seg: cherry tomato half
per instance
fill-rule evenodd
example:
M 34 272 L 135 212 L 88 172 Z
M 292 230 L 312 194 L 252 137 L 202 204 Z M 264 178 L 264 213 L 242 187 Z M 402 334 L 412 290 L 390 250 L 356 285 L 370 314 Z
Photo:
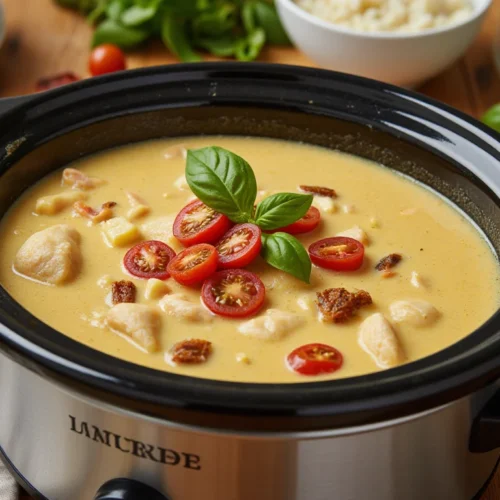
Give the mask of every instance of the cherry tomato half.
M 168 264 L 175 256 L 174 250 L 164 243 L 160 241 L 151 240 L 139 243 L 130 249 L 126 254 L 123 261 L 126 269 L 131 275 L 141 278 L 146 279 L 154 278 L 162 280 L 168 279 L 170 275 L 167 269 Z
M 289 225 L 272 231 L 273 232 L 285 232 L 291 234 L 300 234 L 309 232 L 315 229 L 319 225 L 321 216 L 319 210 L 315 207 L 311 206 L 303 217 L 295 222 Z
M 215 211 L 199 200 L 195 200 L 183 208 L 179 213 L 175 219 L 173 227 L 173 235 L 185 246 L 190 246 L 201 243 L 214 243 L 220 239 L 231 226 L 231 222 L 228 217 Z
M 286 359 L 288 365 L 291 370 L 304 375 L 317 375 L 325 373 L 331 373 L 341 368 L 343 361 L 343 356 L 338 350 L 328 345 L 317 343 L 312 343 L 297 348 L 290 353 Z
M 312 262 L 321 267 L 338 271 L 351 271 L 359 269 L 363 263 L 364 253 L 364 247 L 362 243 L 352 238 L 344 237 L 333 237 L 320 240 L 310 245 L 308 250 Z
M 94 48 L 91 53 L 89 59 L 89 70 L 92 76 L 96 76 L 108 73 L 124 70 L 126 69 L 126 65 L 125 56 L 122 50 L 118 46 L 111 44 L 103 44 Z
M 258 255 L 262 247 L 261 236 L 261 231 L 259 227 L 254 224 L 246 223 L 236 225 L 227 232 L 216 245 L 217 251 L 219 255 L 219 267 L 223 269 L 238 268 L 244 267 L 251 263 Z
M 36 92 L 44 91 L 78 81 L 80 78 L 70 71 L 65 73 L 58 74 L 51 77 L 46 77 L 39 80 L 36 85 Z
M 186 286 L 201 282 L 213 274 L 217 270 L 218 262 L 218 257 L 217 252 L 214 246 L 204 243 L 189 247 L 178 254 L 170 261 L 167 267 L 168 273 L 179 283 Z
M 265 295 L 265 286 L 257 275 L 248 271 L 240 269 L 230 269 L 217 272 L 204 282 L 201 293 L 202 299 L 207 308 L 214 313 L 221 316 L 236 318 L 240 318 L 249 316 L 258 312 L 264 303 Z

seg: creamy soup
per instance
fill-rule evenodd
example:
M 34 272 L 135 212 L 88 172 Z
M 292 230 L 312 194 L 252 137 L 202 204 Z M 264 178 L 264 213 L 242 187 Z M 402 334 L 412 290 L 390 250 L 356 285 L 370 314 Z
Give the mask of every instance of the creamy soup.
M 498 263 L 486 241 L 470 221 L 439 196 L 412 181 L 385 168 L 356 157 L 306 145 L 258 138 L 206 137 L 148 142 L 115 149 L 74 162 L 68 170 L 54 172 L 24 194 L 0 223 L 0 281 L 13 298 L 47 324 L 75 340 L 100 351 L 151 368 L 198 377 L 247 382 L 304 382 L 360 375 L 407 363 L 446 348 L 479 327 L 498 308 Z M 212 314 L 200 300 L 201 283 L 185 287 L 173 279 L 150 281 L 129 274 L 123 264 L 125 254 L 140 241 L 161 240 L 178 253 L 184 248 L 172 234 L 173 219 L 194 197 L 185 181 L 186 150 L 216 145 L 240 155 L 251 165 L 257 180 L 257 202 L 276 192 L 304 193 L 298 186 L 317 186 L 328 189 L 314 190 L 312 205 L 319 210 L 321 221 L 313 231 L 294 235 L 307 248 L 318 240 L 342 234 L 364 244 L 364 257 L 360 269 L 339 271 L 313 265 L 309 284 L 271 266 L 259 256 L 245 268 L 258 276 L 265 287 L 265 301 L 252 317 L 233 319 Z M 321 351 L 319 364 L 335 362 L 337 369 L 308 376 L 292 370 L 290 353 L 297 348 L 314 342 L 336 348 L 333 355 Z M 194 359 L 174 357 L 172 348 L 187 339 L 208 341 Z M 338 243 L 323 250 L 326 256 L 343 257 L 357 249 Z M 142 308 L 126 309 L 138 303 Z

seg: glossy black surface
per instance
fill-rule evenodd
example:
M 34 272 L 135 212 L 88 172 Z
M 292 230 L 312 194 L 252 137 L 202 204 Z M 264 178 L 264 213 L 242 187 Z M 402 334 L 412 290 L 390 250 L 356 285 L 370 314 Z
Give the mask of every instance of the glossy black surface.
M 82 155 L 129 142 L 164 136 L 233 133 L 300 140 L 363 156 L 414 176 L 452 199 L 480 225 L 496 249 L 500 250 L 500 159 L 498 136 L 467 116 L 417 94 L 369 80 L 313 69 L 261 64 L 211 63 L 151 68 L 84 81 L 47 93 L 7 111 L 0 119 L 0 147 L 7 149 L 0 162 L 0 216 L 4 213 L 24 189 L 50 171 Z M 68 339 L 37 320 L 0 289 L 0 348 L 17 361 L 47 377 L 54 378 L 92 396 L 135 411 L 187 423 L 224 428 L 288 430 L 317 429 L 366 423 L 413 413 L 456 399 L 497 379 L 500 374 L 500 319 L 498 311 L 489 321 L 466 339 L 435 355 L 389 371 L 348 379 L 299 385 L 230 383 L 190 378 L 133 365 L 108 356 Z
M 165 496 L 161 494 L 156 490 L 145 484 L 131 479 L 120 478 L 108 481 L 100 488 L 94 500 L 168 500 Z

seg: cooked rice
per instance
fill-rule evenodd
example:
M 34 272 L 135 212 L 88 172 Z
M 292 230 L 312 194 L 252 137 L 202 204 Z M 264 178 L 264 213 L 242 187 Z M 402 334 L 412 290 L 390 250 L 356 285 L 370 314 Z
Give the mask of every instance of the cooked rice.
M 296 4 L 310 13 L 325 20 L 344 27 L 360 31 L 369 32 L 385 31 L 416 32 L 459 23 L 472 15 L 473 8 L 469 0 L 295 0 Z

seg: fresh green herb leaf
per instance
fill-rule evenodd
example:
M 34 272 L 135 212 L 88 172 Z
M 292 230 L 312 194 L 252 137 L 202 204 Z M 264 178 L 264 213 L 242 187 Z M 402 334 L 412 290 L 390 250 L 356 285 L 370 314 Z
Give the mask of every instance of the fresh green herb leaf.
M 253 32 L 256 28 L 256 19 L 254 6 L 255 2 L 251 1 L 247 1 L 243 3 L 241 10 L 241 15 L 243 26 L 246 32 L 249 33 Z
M 185 20 L 176 17 L 167 12 L 164 16 L 162 26 L 162 39 L 167 48 L 184 62 L 196 62 L 201 60 L 201 57 L 193 50 L 186 33 L 186 24 Z
M 215 55 L 219 57 L 228 57 L 233 55 L 236 49 L 238 41 L 231 36 L 227 36 L 214 39 L 210 38 L 201 38 L 196 40 L 196 45 L 201 48 L 206 50 Z
M 306 214 L 312 203 L 313 199 L 313 195 L 308 195 L 293 193 L 277 193 L 266 198 L 258 204 L 254 218 L 256 224 L 264 230 L 271 230 L 286 226 L 300 219 Z
M 119 46 L 123 48 L 130 48 L 138 45 L 148 38 L 148 33 L 147 31 L 136 28 L 125 27 L 110 19 L 107 20 L 98 25 L 93 37 L 92 44 L 93 47 L 105 43 L 111 43 Z
M 120 22 L 120 18 L 122 14 L 127 8 L 125 1 L 121 0 L 111 0 L 108 4 L 106 8 L 106 12 L 108 19 L 109 19 L 118 23 Z
M 156 14 L 158 10 L 161 0 L 157 0 L 156 2 L 152 2 L 147 6 L 134 5 L 129 8 L 122 13 L 120 19 L 122 24 L 126 26 L 137 26 L 142 24 L 152 19 Z
M 213 11 L 203 12 L 194 19 L 192 23 L 192 31 L 196 39 L 209 37 L 215 39 L 229 33 L 235 28 L 237 20 L 236 11 L 236 5 L 227 3 L 222 5 Z
M 196 196 L 207 205 L 217 211 L 226 215 L 234 222 L 246 222 L 251 219 L 257 192 L 257 187 L 254 173 L 250 166 L 244 159 L 233 153 L 222 148 L 213 146 L 195 150 L 188 151 L 186 166 L 186 179 L 191 189 Z
M 496 104 L 489 109 L 487 111 L 482 117 L 481 120 L 487 125 L 498 132 L 500 132 L 500 104 Z
M 307 283 L 310 283 L 310 278 L 312 265 L 308 253 L 299 240 L 287 233 L 279 232 L 263 237 L 262 256 L 271 266 L 288 273 Z
M 253 6 L 253 13 L 255 20 L 255 25 L 263 29 L 265 32 L 267 42 L 274 45 L 290 45 L 290 41 L 282 25 L 274 5 L 267 2 L 257 0 L 252 2 Z
M 236 47 L 235 54 L 236 58 L 241 61 L 250 61 L 256 59 L 260 53 L 265 43 L 265 33 L 263 29 L 257 28 L 239 41 Z
M 97 0 L 97 3 L 94 9 L 89 13 L 87 17 L 87 21 L 92 25 L 98 23 L 102 18 L 105 15 L 107 6 L 109 0 Z

